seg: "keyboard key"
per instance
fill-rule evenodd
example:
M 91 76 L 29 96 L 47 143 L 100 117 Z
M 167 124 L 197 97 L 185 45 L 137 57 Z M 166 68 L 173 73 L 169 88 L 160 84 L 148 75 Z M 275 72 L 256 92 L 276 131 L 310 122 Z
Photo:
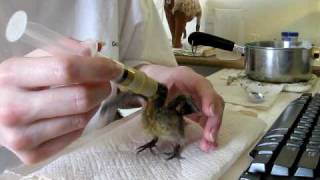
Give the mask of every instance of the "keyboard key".
M 287 146 L 287 145 L 283 147 L 276 159 L 273 165 L 271 172 L 272 175 L 285 176 L 289 176 L 290 171 L 292 168 L 296 159 L 300 149 L 294 146 Z
M 265 137 L 260 141 L 263 142 L 276 142 L 280 143 L 283 139 L 283 135 L 282 137 L 280 136 L 278 137 Z
M 270 133 L 268 134 L 267 134 L 263 137 L 266 138 L 274 138 L 281 137 L 282 138 L 286 135 L 282 134 Z
M 302 128 L 305 127 L 309 129 L 312 127 L 312 123 L 307 123 L 299 122 L 297 126 L 298 128 Z
M 316 106 L 320 106 L 320 102 L 318 101 L 317 101 L 313 104 Z
M 293 133 L 292 135 L 291 133 L 290 139 L 295 140 L 303 140 L 307 137 L 306 136 L 305 134 Z
M 311 144 L 307 144 L 306 149 L 306 151 L 316 151 L 320 150 L 320 145 Z
M 262 179 L 264 180 L 312 180 L 308 178 L 309 179 L 306 179 L 304 176 L 303 178 L 299 177 L 293 177 L 289 176 L 291 177 L 276 176 L 268 176 Z M 318 180 L 317 178 L 316 180 Z
M 267 131 L 266 135 L 271 134 L 277 134 L 286 135 L 288 131 L 288 128 L 273 128 L 275 129 L 271 129 L 268 133 Z
M 304 123 L 313 123 L 314 121 L 314 119 L 310 118 L 300 118 L 299 122 Z
M 309 142 L 319 142 L 320 144 L 320 136 L 316 136 L 318 135 L 314 136 L 311 136 L 311 139 L 310 137 Z
M 267 135 L 258 142 L 257 145 L 250 153 L 251 156 L 254 157 L 258 154 L 273 154 L 274 151 L 276 147 L 278 147 L 281 142 L 283 145 L 283 135 L 275 136 L 273 136 Z
M 279 143 L 280 142 L 274 142 L 266 141 L 262 141 L 261 143 L 256 146 L 262 146 L 273 145 L 277 145 L 278 147 Z
M 304 142 L 303 140 L 299 140 L 289 139 L 286 144 L 287 146 L 300 148 L 300 145 L 301 147 Z
M 262 176 L 259 174 L 253 174 L 248 172 L 244 172 L 240 177 L 239 179 L 242 180 L 260 180 Z
M 302 129 L 304 129 L 308 132 L 310 129 L 311 128 L 304 125 L 299 124 L 298 123 L 297 128 Z
M 305 94 L 307 95 L 303 95 L 295 101 L 293 101 L 301 104 L 304 104 L 311 98 L 312 94 Z
M 302 155 L 297 166 L 297 170 L 295 171 L 294 176 L 303 177 L 307 177 L 314 178 L 316 177 L 316 173 L 317 167 L 319 163 L 320 155 L 320 151 L 316 152 L 305 151 Z
M 258 154 L 269 154 L 269 155 L 273 154 L 276 150 L 278 146 L 277 144 L 275 145 L 271 145 L 257 146 L 252 150 L 250 154 L 252 158 L 253 156 L 253 158 Z
M 320 139 L 320 131 L 317 131 L 313 130 L 312 132 L 312 136 L 315 137 L 319 137 Z
M 270 129 L 271 131 L 274 129 L 281 129 L 281 128 L 285 130 L 289 130 L 297 119 L 304 107 L 304 104 L 298 103 L 293 103 L 288 106 L 287 107 L 281 114 L 275 122 Z
M 308 145 L 306 149 L 304 150 L 307 152 L 318 152 L 320 148 L 316 146 L 312 145 Z
M 294 131 L 294 133 L 306 135 L 309 131 L 308 129 L 300 128 L 295 128 Z
M 318 146 L 320 145 L 320 142 L 318 141 L 309 141 L 309 143 L 307 144 Z
M 320 130 L 318 129 L 314 129 L 312 132 L 312 134 L 319 135 L 320 135 Z
M 314 123 L 315 119 L 308 117 L 301 117 L 299 121 L 299 122 L 306 123 Z
M 260 154 L 256 155 L 250 166 L 248 171 L 252 173 L 259 173 L 257 172 L 264 173 L 270 171 L 272 161 L 271 163 L 271 161 L 272 155 L 266 154 Z
M 306 113 L 301 117 L 306 118 L 315 119 L 316 115 L 317 114 L 311 113 Z
M 308 107 L 307 105 L 306 111 L 315 110 L 316 110 L 317 107 L 319 107 L 318 103 L 320 103 L 320 102 L 311 100 L 309 103 Z
M 317 115 L 318 113 L 319 107 L 308 107 L 308 108 L 305 113 L 311 113 Z

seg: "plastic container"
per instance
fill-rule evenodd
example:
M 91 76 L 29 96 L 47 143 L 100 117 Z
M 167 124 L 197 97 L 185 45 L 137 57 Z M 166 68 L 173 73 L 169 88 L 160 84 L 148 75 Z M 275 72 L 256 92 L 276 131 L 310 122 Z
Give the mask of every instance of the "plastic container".
M 281 33 L 282 39 L 282 41 L 297 42 L 298 42 L 299 34 L 298 32 L 283 32 Z

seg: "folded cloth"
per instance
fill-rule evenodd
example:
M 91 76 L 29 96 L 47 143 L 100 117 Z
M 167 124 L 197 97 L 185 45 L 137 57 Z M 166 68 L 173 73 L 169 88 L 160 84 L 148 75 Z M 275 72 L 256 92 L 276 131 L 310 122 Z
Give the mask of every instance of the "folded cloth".
M 181 155 L 184 159 L 175 159 L 168 161 L 164 160 L 166 156 L 161 152 L 167 151 L 168 144 L 163 143 L 159 145 L 154 156 L 148 150 L 136 155 L 136 148 L 141 145 L 150 140 L 150 138 L 143 130 L 140 119 L 142 118 L 140 114 L 130 118 L 117 121 L 97 133 L 80 138 L 73 146 L 57 157 L 44 164 L 32 166 L 24 166 L 17 169 L 5 172 L 0 179 L 8 179 L 12 180 L 21 178 L 24 179 L 75 179 L 79 180 L 86 179 L 101 179 L 124 180 L 128 179 L 135 180 L 153 179 L 160 180 L 167 179 L 188 180 L 199 179 L 203 180 L 208 179 L 218 179 L 259 136 L 263 131 L 265 127 L 265 123 L 260 120 L 237 113 L 225 110 L 223 121 L 219 137 L 219 146 L 216 150 L 206 153 L 200 150 L 198 146 L 202 130 L 197 124 L 189 123 L 186 129 L 187 144 L 183 150 Z
M 267 109 L 271 107 L 279 95 L 282 91 L 285 85 L 280 84 L 276 84 L 262 83 L 250 80 L 245 77 L 244 71 L 232 69 L 224 69 L 206 78 L 214 85 L 214 87 L 216 90 L 223 98 L 225 102 L 238 105 L 260 109 Z M 249 90 L 256 92 L 261 92 L 264 96 L 264 101 L 259 103 L 251 102 L 248 93 Z
M 315 86 L 316 85 L 318 81 L 318 77 L 314 74 L 313 74 L 311 79 L 310 80 L 305 82 L 291 83 L 284 83 L 284 87 L 283 91 L 288 92 L 292 92 L 301 93 L 305 92 L 312 91 Z

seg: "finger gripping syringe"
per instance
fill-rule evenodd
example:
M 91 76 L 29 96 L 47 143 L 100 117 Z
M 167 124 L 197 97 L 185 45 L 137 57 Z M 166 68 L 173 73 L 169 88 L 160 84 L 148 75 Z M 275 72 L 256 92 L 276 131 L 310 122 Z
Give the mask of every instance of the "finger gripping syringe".
M 9 42 L 15 42 L 19 40 L 32 46 L 38 48 L 48 51 L 50 53 L 58 53 L 74 55 L 79 55 L 81 54 L 79 49 L 73 47 L 66 41 L 68 38 L 40 24 L 29 21 L 27 15 L 24 11 L 16 11 L 10 19 L 7 25 L 6 32 L 6 37 Z M 122 86 L 135 93 L 148 97 L 158 94 L 166 95 L 166 87 L 149 77 L 144 73 L 136 69 L 124 66 L 124 65 L 117 61 L 113 60 L 116 63 L 120 65 L 122 72 L 118 75 L 120 76 L 112 81 Z M 95 56 L 106 57 L 98 52 L 96 48 L 92 46 L 91 51 L 91 55 Z

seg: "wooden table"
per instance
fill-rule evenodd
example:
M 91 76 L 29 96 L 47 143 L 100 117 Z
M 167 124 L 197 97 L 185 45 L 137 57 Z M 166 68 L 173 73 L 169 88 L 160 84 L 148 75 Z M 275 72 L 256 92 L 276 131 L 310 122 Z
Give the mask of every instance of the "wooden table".
M 189 65 L 208 66 L 222 68 L 245 69 L 244 68 L 244 58 L 242 58 L 238 60 L 221 60 L 216 58 L 216 56 L 206 57 L 199 57 L 183 56 L 177 55 L 175 56 L 178 63 L 179 64 Z M 318 76 L 320 76 L 320 66 L 313 66 L 313 73 L 317 75 Z

